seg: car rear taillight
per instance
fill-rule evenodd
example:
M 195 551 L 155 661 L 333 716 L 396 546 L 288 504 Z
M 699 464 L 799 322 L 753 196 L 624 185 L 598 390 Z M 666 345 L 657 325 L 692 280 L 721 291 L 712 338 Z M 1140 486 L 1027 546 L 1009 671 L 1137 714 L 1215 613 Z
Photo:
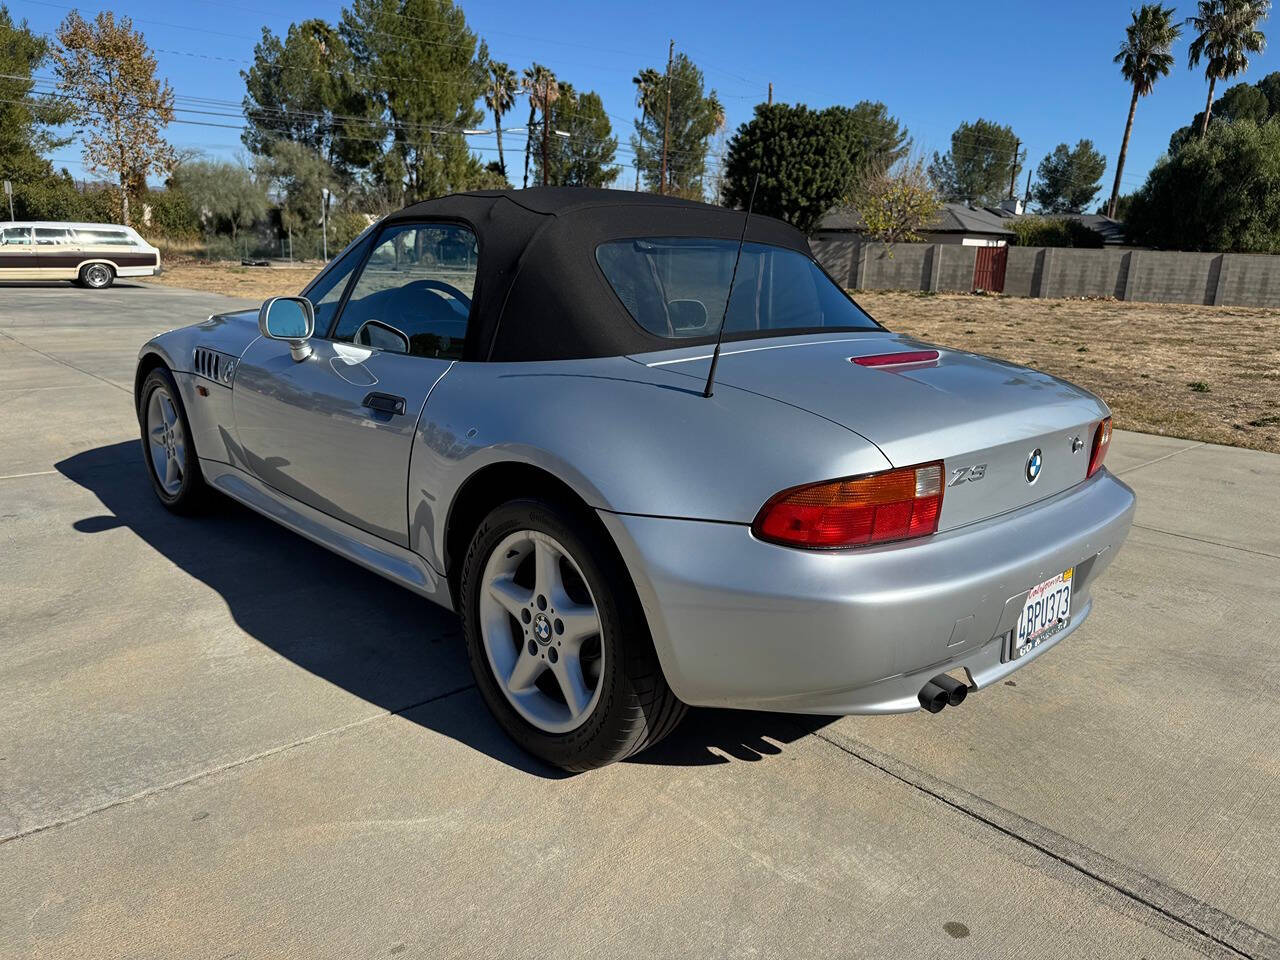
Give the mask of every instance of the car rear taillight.
M 930 535 L 937 531 L 943 495 L 941 461 L 874 474 L 806 485 L 782 491 L 764 504 L 753 523 L 753 532 L 758 538 L 784 545 L 815 549 L 834 549 L 891 542 Z
M 1112 425 L 1111 417 L 1107 417 L 1100 422 L 1095 431 L 1093 439 L 1090 460 L 1086 477 L 1092 477 L 1102 466 L 1110 443 L 1112 431 Z

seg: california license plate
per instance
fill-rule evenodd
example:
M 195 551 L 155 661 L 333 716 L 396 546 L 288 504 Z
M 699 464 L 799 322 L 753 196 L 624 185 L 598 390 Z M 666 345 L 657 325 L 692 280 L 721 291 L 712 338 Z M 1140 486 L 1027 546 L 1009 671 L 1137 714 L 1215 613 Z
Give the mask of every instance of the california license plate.
M 1074 568 L 1069 568 L 1062 573 L 1036 586 L 1029 592 L 1013 636 L 1010 659 L 1018 659 L 1033 650 L 1064 626 L 1069 617 Z

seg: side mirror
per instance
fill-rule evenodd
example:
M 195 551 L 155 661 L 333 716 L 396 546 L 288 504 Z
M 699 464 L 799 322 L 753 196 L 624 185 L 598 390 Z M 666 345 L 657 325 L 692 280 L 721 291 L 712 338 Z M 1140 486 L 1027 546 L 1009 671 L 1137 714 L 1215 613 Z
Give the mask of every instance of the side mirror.
M 673 328 L 679 330 L 699 330 L 705 328 L 708 318 L 705 305 L 700 300 L 690 299 L 679 299 L 667 302 L 667 310 Z
M 393 326 L 378 320 L 371 320 L 364 322 L 358 330 L 354 338 L 355 343 L 388 352 L 406 354 L 410 352 L 410 339 L 405 333 Z
M 301 362 L 311 355 L 311 346 L 306 342 L 314 333 L 314 308 L 308 299 L 297 297 L 277 297 L 266 300 L 259 311 L 258 323 L 260 332 L 266 338 L 288 342 L 293 360 Z

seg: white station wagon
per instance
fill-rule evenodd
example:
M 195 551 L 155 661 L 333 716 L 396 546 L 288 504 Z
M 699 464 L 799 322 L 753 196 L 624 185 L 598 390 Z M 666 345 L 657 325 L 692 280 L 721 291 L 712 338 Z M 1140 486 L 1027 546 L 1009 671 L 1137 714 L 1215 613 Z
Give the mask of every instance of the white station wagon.
M 0 280 L 69 280 L 93 289 L 103 289 L 112 285 L 116 277 L 152 276 L 160 271 L 160 252 L 130 227 L 110 224 L 51 222 L 11 222 L 0 227 Z

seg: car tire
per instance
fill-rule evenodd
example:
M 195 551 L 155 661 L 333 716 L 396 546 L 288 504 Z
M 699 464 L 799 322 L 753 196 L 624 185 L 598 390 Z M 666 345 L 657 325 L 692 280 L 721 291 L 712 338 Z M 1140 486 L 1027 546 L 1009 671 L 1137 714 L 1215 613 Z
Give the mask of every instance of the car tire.
M 161 503 L 173 513 L 190 514 L 202 511 L 208 504 L 209 490 L 202 476 L 189 422 L 175 381 L 170 371 L 163 367 L 157 367 L 148 374 L 139 393 L 138 410 L 143 456 L 153 489 Z
M 111 286 L 115 279 L 115 272 L 109 265 L 100 263 L 92 263 L 84 266 L 80 269 L 78 279 L 79 284 L 87 288 L 96 290 L 105 289 Z
M 543 500 L 521 498 L 496 508 L 478 526 L 464 560 L 459 585 L 462 625 L 471 668 L 482 698 L 507 734 L 528 753 L 564 770 L 579 772 L 607 765 L 650 747 L 674 730 L 687 709 L 666 684 L 634 585 L 607 534 L 576 509 Z M 540 570 L 544 556 L 562 555 L 547 567 L 558 584 L 548 587 Z M 597 633 L 591 633 L 589 608 L 595 610 Z M 570 704 L 570 690 L 578 693 L 579 710 Z M 537 677 L 526 684 L 515 680 L 517 674 Z

